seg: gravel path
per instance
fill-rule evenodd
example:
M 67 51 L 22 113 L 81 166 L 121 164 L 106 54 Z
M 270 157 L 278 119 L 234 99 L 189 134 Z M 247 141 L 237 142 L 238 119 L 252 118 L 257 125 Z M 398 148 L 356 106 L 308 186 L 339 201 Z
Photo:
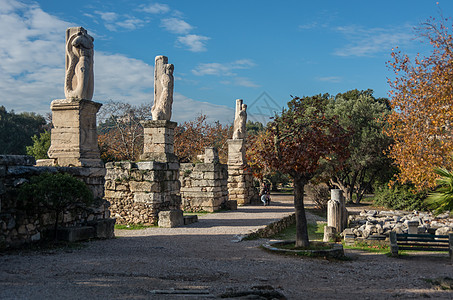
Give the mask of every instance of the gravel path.
M 0 255 L 0 299 L 198 299 L 215 298 L 225 293 L 233 294 L 242 291 L 253 291 L 257 293 L 279 292 L 289 299 L 405 299 L 412 298 L 453 299 L 453 293 L 434 289 L 426 280 L 444 277 L 453 277 L 452 266 L 446 254 L 416 254 L 397 259 L 381 255 L 349 250 L 345 252 L 352 260 L 340 262 L 275 255 L 261 250 L 258 246 L 267 240 L 258 240 L 237 242 L 237 236 L 253 231 L 293 212 L 291 196 L 273 196 L 271 206 L 244 206 L 235 211 L 210 214 L 200 217 L 199 222 L 185 227 L 168 229 L 157 228 L 129 231 L 117 231 L 117 239 L 89 242 L 83 249 L 71 251 L 49 251 L 41 253 L 33 253 Z M 322 220 L 320 218 L 309 214 L 310 221 Z

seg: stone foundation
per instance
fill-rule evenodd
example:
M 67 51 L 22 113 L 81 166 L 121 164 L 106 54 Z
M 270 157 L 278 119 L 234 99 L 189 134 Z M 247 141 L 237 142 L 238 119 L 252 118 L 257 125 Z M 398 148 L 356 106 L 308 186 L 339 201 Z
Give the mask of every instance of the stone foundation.
M 228 201 L 228 174 L 227 165 L 226 165 L 216 162 L 212 163 L 196 163 L 198 164 L 187 163 L 181 164 L 180 175 L 181 187 L 182 209 L 185 211 L 197 212 L 195 211 L 205 211 L 212 212 L 226 206 L 226 202 Z
M 109 233 L 94 230 L 94 237 L 113 237 L 113 228 L 114 220 L 110 220 L 109 202 L 102 199 L 104 192 L 104 182 L 105 168 L 64 167 L 44 166 L 35 166 L 35 160 L 29 156 L 7 155 L 0 155 L 0 248 L 19 246 L 26 243 L 41 240 L 46 230 L 53 227 L 55 220 L 55 214 L 50 212 L 43 212 L 39 214 L 30 214 L 18 208 L 17 198 L 18 188 L 33 176 L 46 172 L 51 173 L 68 173 L 85 182 L 98 200 L 96 205 L 83 212 L 75 213 L 65 213 L 62 227 L 70 227 L 91 226 L 96 227 L 98 222 L 110 222 Z
M 228 141 L 228 182 L 229 200 L 236 200 L 238 205 L 248 204 L 259 201 L 259 197 L 258 192 L 254 186 L 252 173 L 248 170 L 245 155 L 245 140 L 241 139 L 234 140 L 233 138 Z
M 181 198 L 179 194 L 180 185 L 179 178 L 179 162 L 167 162 L 145 161 L 136 163 L 124 162 L 107 163 L 106 170 L 105 198 L 112 203 L 110 209 L 113 217 L 117 218 L 117 224 L 133 224 L 156 225 L 158 221 L 158 215 L 160 211 L 167 210 L 175 210 L 180 209 L 181 202 Z

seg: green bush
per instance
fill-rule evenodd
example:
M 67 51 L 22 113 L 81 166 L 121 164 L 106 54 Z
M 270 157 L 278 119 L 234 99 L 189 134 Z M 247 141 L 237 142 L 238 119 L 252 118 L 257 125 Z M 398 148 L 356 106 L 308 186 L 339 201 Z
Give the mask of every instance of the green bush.
M 38 176 L 33 176 L 29 182 L 25 183 L 19 188 L 18 201 L 22 204 L 25 209 L 39 214 L 45 212 L 54 212 L 56 216 L 54 228 L 56 240 L 59 220 L 59 216 L 67 212 L 72 212 L 81 209 L 85 209 L 94 203 L 93 195 L 91 191 L 84 182 L 68 174 L 59 174 L 43 173 Z
M 27 146 L 26 149 L 27 155 L 33 156 L 36 160 L 41 159 L 47 159 L 49 158 L 47 154 L 47 152 L 51 144 L 51 132 L 49 131 L 45 131 L 44 133 L 40 133 L 39 138 L 37 134 L 32 137 L 33 145 L 31 146 Z
M 375 188 L 374 204 L 378 206 L 383 206 L 390 209 L 403 210 L 426 210 L 427 208 L 424 202 L 424 200 L 428 194 L 424 191 L 418 191 L 411 185 L 407 184 L 403 185 L 399 184 L 395 184 L 390 189 L 387 185 Z

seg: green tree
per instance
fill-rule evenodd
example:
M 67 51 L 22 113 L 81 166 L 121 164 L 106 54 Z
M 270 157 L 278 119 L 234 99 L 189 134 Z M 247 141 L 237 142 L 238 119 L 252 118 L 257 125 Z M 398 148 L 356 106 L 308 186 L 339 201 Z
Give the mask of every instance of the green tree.
M 264 125 L 260 122 L 258 121 L 254 122 L 250 120 L 248 120 L 246 124 L 246 130 L 248 135 L 251 136 L 255 135 L 260 132 L 264 131 L 265 129 Z
M 35 134 L 32 138 L 33 144 L 32 146 L 28 146 L 26 147 L 26 151 L 27 155 L 33 156 L 36 160 L 39 159 L 44 159 L 49 158 L 47 154 L 47 152 L 51 144 L 51 135 L 50 131 L 46 130 L 45 132 L 39 134 L 39 136 Z
M 346 161 L 341 162 L 334 160 L 329 161 L 330 183 L 342 190 L 345 195 L 347 201 L 351 203 L 353 194 L 356 193 L 356 202 L 359 203 L 366 191 L 371 189 L 375 180 L 386 181 L 390 180 L 392 173 L 391 161 L 383 152 L 390 146 L 392 139 L 383 133 L 383 129 L 386 124 L 386 120 L 387 116 L 390 112 L 390 105 L 387 99 L 373 97 L 373 90 L 360 91 L 356 90 L 352 90 L 342 94 L 338 94 L 335 98 L 330 101 L 328 110 L 331 115 L 338 117 L 339 122 L 343 129 L 350 132 L 350 138 L 347 144 L 350 155 Z
M 284 110 L 280 115 L 275 117 L 273 122 L 268 123 L 266 130 L 263 134 L 258 135 L 252 145 L 252 149 L 248 153 L 248 158 L 253 162 L 258 162 L 265 168 L 269 170 L 277 170 L 285 174 L 290 175 L 294 182 L 294 200 L 296 219 L 296 247 L 309 247 L 309 242 L 304 204 L 304 186 L 321 171 L 321 165 L 323 160 L 337 159 L 341 161 L 345 159 L 347 155 L 345 147 L 348 136 L 338 122 L 337 117 L 327 115 L 326 110 L 330 96 L 326 94 L 303 98 L 295 97 L 288 103 L 288 109 Z
M 44 131 L 43 127 L 46 123 L 44 117 L 33 113 L 24 112 L 19 114 L 13 113 L 15 111 L 7 112 L 5 106 L 0 106 L 0 154 L 22 155 L 26 155 L 26 146 L 33 144 L 32 136 Z
M 29 182 L 25 183 L 20 187 L 19 192 L 18 199 L 25 207 L 34 212 L 50 211 L 55 213 L 54 236 L 57 240 L 57 231 L 60 218 L 59 216 L 77 209 L 85 209 L 94 202 L 93 194 L 84 182 L 68 174 L 59 174 L 43 173 L 38 176 L 33 176 Z

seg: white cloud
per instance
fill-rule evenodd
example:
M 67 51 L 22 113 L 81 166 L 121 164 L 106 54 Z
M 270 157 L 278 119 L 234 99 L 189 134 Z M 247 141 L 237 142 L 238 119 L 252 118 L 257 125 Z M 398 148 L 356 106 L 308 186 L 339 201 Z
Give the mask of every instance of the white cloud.
M 365 28 L 357 26 L 349 26 L 337 27 L 336 30 L 344 35 L 348 43 L 343 47 L 335 50 L 333 54 L 340 56 L 372 56 L 384 52 L 389 53 L 393 47 L 409 44 L 413 39 L 412 26 L 406 25 L 396 28 Z
M 154 75 L 153 67 L 140 60 L 129 58 L 120 54 L 110 54 L 96 51 L 95 56 L 95 93 L 93 99 L 97 101 L 104 102 L 108 100 L 123 101 L 133 104 L 138 104 L 146 102 L 153 101 L 153 83 Z
M 100 15 L 101 19 L 107 22 L 113 22 L 118 19 L 118 14 L 114 12 L 107 12 L 95 11 L 96 14 Z
M 211 38 L 204 36 L 192 34 L 190 34 L 185 36 L 181 36 L 177 38 L 177 45 L 181 45 L 187 47 L 189 51 L 196 52 L 202 52 L 207 50 L 205 44 L 205 42 L 209 40 Z
M 231 123 L 234 119 L 234 108 L 222 105 L 218 105 L 207 102 L 200 101 L 194 100 L 178 93 L 174 93 L 174 98 L 173 107 L 172 118 L 179 123 L 186 121 L 195 119 L 196 116 L 203 114 L 207 116 L 207 121 L 210 122 L 219 121 L 224 124 Z
M 116 23 L 117 26 L 122 28 L 130 30 L 134 30 L 143 26 L 146 22 L 146 21 L 140 19 L 134 18 L 130 18 Z
M 155 3 L 147 5 L 142 5 L 141 8 L 142 11 L 153 14 L 161 14 L 169 12 L 170 10 L 169 6 L 165 4 Z
M 232 76 L 237 75 L 232 71 L 242 69 L 248 69 L 256 65 L 252 60 L 246 59 L 242 59 L 229 63 L 202 63 L 196 66 L 192 71 L 193 74 L 199 76 L 207 75 L 226 76 Z
M 249 79 L 245 77 L 236 77 L 235 80 L 235 84 L 240 86 L 247 87 L 256 88 L 261 86 L 253 82 Z
M 104 20 L 104 26 L 110 31 L 116 31 L 120 29 L 129 30 L 134 30 L 143 27 L 147 22 L 147 21 L 126 15 L 121 15 L 114 12 L 109 12 L 95 11 L 94 13 L 100 17 L 103 22 Z M 95 22 L 97 17 L 92 16 Z
M 193 28 L 192 26 L 183 20 L 176 18 L 167 18 L 161 20 L 161 27 L 165 28 L 168 31 L 172 33 L 179 34 L 186 34 L 190 32 Z
M 63 21 L 42 11 L 38 5 L 34 4 L 25 5 L 17 1 L 1 1 L 0 6 L 0 87 L 2 103 L 8 109 L 14 109 L 20 111 L 33 111 L 36 107 L 40 108 L 38 112 L 42 113 L 47 111 L 51 100 L 61 96 L 63 92 L 64 62 L 64 35 L 66 28 L 72 26 L 67 22 Z M 61 92 L 57 89 L 60 82 Z
M 44 114 L 50 111 L 51 100 L 64 98 L 64 62 L 65 52 L 64 48 L 66 27 L 75 26 L 43 11 L 37 4 L 24 5 L 20 2 L 9 0 L 0 0 L 0 100 L 0 105 L 4 105 L 8 111 L 13 110 L 17 112 L 27 111 Z M 142 61 L 121 55 L 95 51 L 94 60 L 95 82 L 94 101 L 105 102 L 109 100 L 115 100 L 122 101 L 136 105 L 153 102 L 153 66 Z M 204 113 L 213 119 L 218 119 L 226 122 L 230 120 L 228 115 L 234 116 L 231 108 L 190 99 L 175 92 L 174 109 L 174 115 L 177 121 L 193 120 L 199 113 Z

